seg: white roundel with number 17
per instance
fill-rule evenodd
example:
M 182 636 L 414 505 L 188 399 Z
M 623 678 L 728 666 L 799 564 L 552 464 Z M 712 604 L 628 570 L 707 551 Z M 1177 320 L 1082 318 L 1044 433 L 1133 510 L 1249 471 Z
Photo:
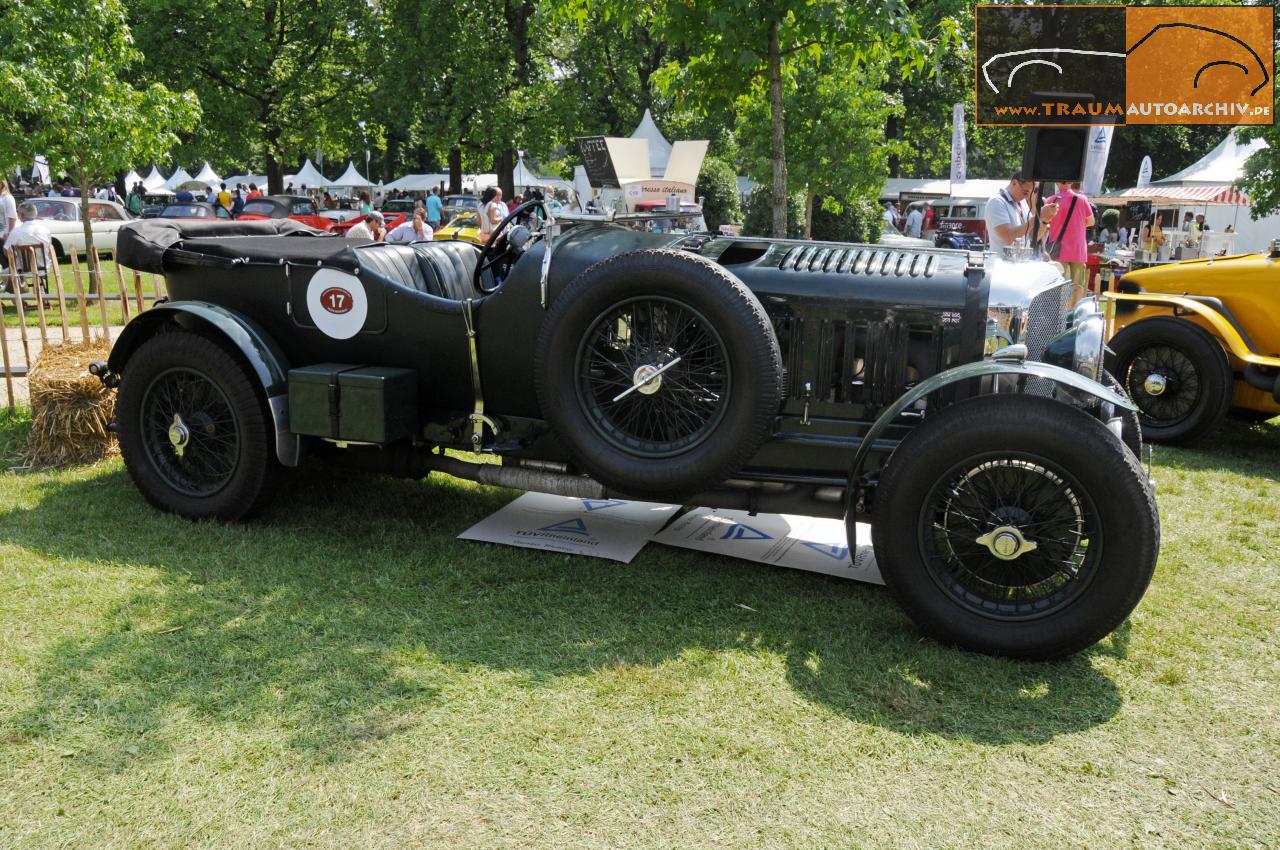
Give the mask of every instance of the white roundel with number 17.
M 325 334 L 336 339 L 349 339 L 363 328 L 368 312 L 368 301 L 361 281 L 355 276 L 338 270 L 325 268 L 318 271 L 309 282 L 306 297 L 308 311 L 312 321 Z

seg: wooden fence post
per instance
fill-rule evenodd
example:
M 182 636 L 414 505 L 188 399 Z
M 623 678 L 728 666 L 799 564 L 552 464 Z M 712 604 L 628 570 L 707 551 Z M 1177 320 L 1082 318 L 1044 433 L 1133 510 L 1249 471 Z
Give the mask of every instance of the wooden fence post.
M 91 255 L 86 254 L 86 260 L 91 270 L 90 274 L 97 285 L 98 302 L 102 331 L 102 338 L 109 343 L 110 339 L 110 326 L 106 302 L 105 279 L 101 269 L 101 262 L 96 250 Z
M 115 270 L 120 299 L 122 310 L 122 323 L 128 323 L 130 316 L 129 293 L 119 262 L 115 262 L 113 255 L 113 263 Z
M 35 246 L 28 245 L 19 247 L 27 263 L 27 274 L 36 302 L 42 349 L 49 346 L 47 326 L 43 293 L 41 285 L 40 268 L 36 261 L 36 255 Z
M 56 290 L 64 342 L 71 342 L 64 287 L 59 263 L 55 252 L 48 249 L 44 249 Z
M 10 369 L 10 359 L 5 322 L 5 316 L 3 291 L 0 289 L 0 350 L 4 371 L 7 394 L 7 405 L 10 412 L 14 412 L 16 405 L 12 377 Z
M 75 253 L 71 251 L 70 255 L 72 270 L 72 274 L 76 287 L 77 300 L 79 311 L 83 342 L 88 342 L 90 337 L 89 325 L 87 313 L 87 300 L 79 269 L 77 258 Z

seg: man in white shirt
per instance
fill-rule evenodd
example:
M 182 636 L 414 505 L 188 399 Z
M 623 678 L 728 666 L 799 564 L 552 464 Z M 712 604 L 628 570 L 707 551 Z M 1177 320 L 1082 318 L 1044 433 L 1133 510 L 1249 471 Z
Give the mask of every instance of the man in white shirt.
M 433 229 L 427 224 L 424 209 L 414 209 L 414 215 L 387 232 L 386 241 L 390 243 L 406 243 L 431 240 L 433 235 Z
M 1013 174 L 1007 187 L 1000 190 L 987 203 L 984 216 L 989 250 L 999 253 L 1006 247 L 1017 244 L 1025 244 L 1025 239 L 1032 230 L 1034 219 L 1030 212 L 1031 206 L 1035 204 L 1034 184 L 1019 171 Z
M 3 247 L 6 251 L 14 250 L 17 257 L 19 271 L 27 271 L 25 253 L 15 250 L 22 246 L 32 246 L 43 247 L 43 252 L 36 250 L 37 260 L 42 274 L 47 272 L 49 259 L 54 253 L 51 235 L 47 227 L 39 221 L 35 206 L 25 202 L 19 207 L 18 212 L 22 223 L 10 231 L 4 240 Z
M 918 238 L 922 238 L 922 227 L 924 216 L 923 212 L 919 205 L 913 205 L 907 214 L 905 222 L 904 234 L 909 237 Z
M 883 216 L 884 221 L 887 227 L 891 228 L 895 231 L 899 231 L 899 215 L 895 205 L 891 202 L 885 204 L 885 210 Z

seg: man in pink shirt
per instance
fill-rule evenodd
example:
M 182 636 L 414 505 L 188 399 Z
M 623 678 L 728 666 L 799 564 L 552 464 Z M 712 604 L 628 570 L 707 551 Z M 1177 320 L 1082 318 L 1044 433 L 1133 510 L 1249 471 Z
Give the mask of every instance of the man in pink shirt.
M 1056 194 L 1049 198 L 1041 213 L 1041 221 L 1048 225 L 1046 241 L 1047 245 L 1061 240 L 1060 250 L 1056 260 L 1063 265 L 1065 272 L 1072 282 L 1072 304 L 1087 293 L 1088 279 L 1086 230 L 1095 224 L 1091 208 L 1085 196 L 1079 192 L 1079 183 L 1058 182 Z

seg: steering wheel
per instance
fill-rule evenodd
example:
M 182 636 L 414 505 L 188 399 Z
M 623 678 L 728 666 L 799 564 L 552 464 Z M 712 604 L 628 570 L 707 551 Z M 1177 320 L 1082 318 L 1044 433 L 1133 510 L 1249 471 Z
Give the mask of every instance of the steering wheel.
M 510 262 L 507 235 L 507 227 L 527 211 L 534 208 L 541 209 L 544 220 L 550 217 L 543 200 L 534 199 L 523 203 L 511 210 L 494 229 L 491 233 L 488 242 L 484 245 L 473 275 L 473 283 L 476 289 L 484 294 L 491 294 L 500 288 L 502 282 L 497 282 L 491 287 L 486 287 L 483 282 L 484 272 L 494 269 L 505 262 L 509 270 Z M 483 207 L 479 215 L 485 215 Z

